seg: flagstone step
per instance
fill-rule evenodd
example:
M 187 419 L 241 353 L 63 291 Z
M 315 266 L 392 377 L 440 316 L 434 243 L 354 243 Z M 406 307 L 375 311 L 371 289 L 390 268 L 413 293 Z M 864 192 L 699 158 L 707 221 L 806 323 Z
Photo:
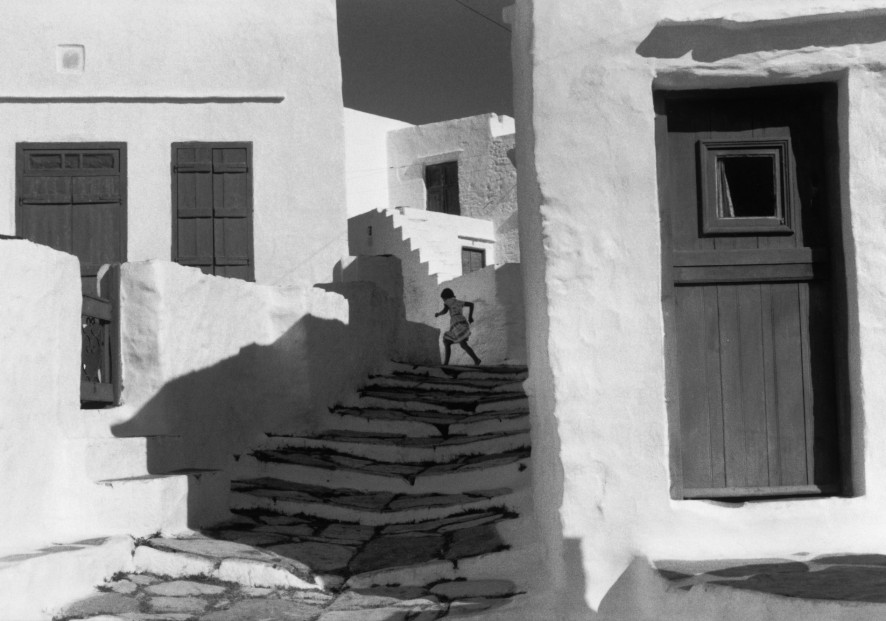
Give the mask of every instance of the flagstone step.
M 400 524 L 425 520 L 441 519 L 469 510 L 477 510 L 501 507 L 516 509 L 520 504 L 518 493 L 509 488 L 483 490 L 453 494 L 396 494 L 388 492 L 366 492 L 361 490 L 338 488 L 334 489 L 268 478 L 232 481 L 232 508 L 238 510 L 262 508 L 288 515 L 306 515 L 332 520 L 370 525 Z
M 467 572 L 458 570 L 469 559 L 510 549 L 512 536 L 504 526 L 517 521 L 517 515 L 500 507 L 486 510 L 466 512 L 444 518 L 413 523 L 372 526 L 305 516 L 287 516 L 265 510 L 235 510 L 242 519 L 206 532 L 216 538 L 255 546 L 288 558 L 300 566 L 309 568 L 326 585 L 342 584 L 346 581 L 364 584 L 393 584 L 376 580 L 378 573 L 395 571 L 405 574 L 399 585 L 425 584 L 437 580 L 471 577 Z M 389 580 L 384 573 L 380 579 Z
M 397 372 L 419 374 L 442 378 L 450 378 L 455 377 L 466 380 L 481 379 L 502 379 L 514 381 L 524 381 L 528 376 L 528 368 L 524 365 L 491 365 L 471 366 L 449 365 L 444 367 L 438 366 L 416 365 L 404 362 L 391 362 L 388 367 L 389 372 L 393 373 Z
M 529 413 L 525 410 L 517 410 L 479 413 L 437 412 L 432 411 L 416 412 L 399 409 L 338 407 L 330 410 L 330 415 L 325 422 L 329 428 L 357 431 L 376 431 L 386 433 L 400 433 L 406 436 L 416 437 L 460 435 L 475 436 L 500 432 L 529 431 Z
M 229 480 L 227 473 L 218 470 L 188 469 L 159 475 L 149 474 L 114 478 L 97 481 L 101 500 L 96 507 L 100 512 L 100 520 L 107 532 L 140 535 L 161 530 L 165 532 L 181 532 L 189 528 L 212 524 L 226 519 L 230 516 L 228 508 Z
M 148 539 L 136 546 L 133 557 L 135 571 L 173 577 L 204 576 L 252 587 L 277 587 L 321 590 L 324 586 L 310 567 L 291 558 L 279 555 L 270 550 L 260 549 L 247 544 L 197 535 L 177 538 L 159 537 Z
M 369 432 L 346 430 L 328 430 L 313 436 L 293 436 L 269 434 L 267 443 L 259 450 L 266 452 L 271 451 L 280 452 L 330 450 L 365 459 L 395 463 L 424 462 L 444 463 L 466 456 L 497 453 L 528 447 L 530 443 L 529 433 L 525 431 L 505 432 L 471 436 L 463 435 L 413 437 L 398 433 Z
M 460 393 L 457 395 L 450 393 L 439 394 L 390 388 L 364 389 L 340 405 L 344 407 L 398 409 L 419 412 L 452 412 L 464 414 L 509 411 L 519 409 L 528 409 L 528 399 L 524 392 L 494 393 L 485 392 L 477 394 Z
M 530 448 L 519 448 L 504 452 L 460 457 L 445 463 L 422 462 L 402 463 L 380 461 L 358 457 L 345 453 L 322 449 L 257 450 L 251 454 L 242 456 L 236 466 L 236 479 L 267 477 L 297 482 L 307 481 L 320 486 L 352 488 L 370 491 L 385 491 L 393 493 L 457 493 L 483 489 L 509 488 L 516 489 L 527 484 Z
M 365 387 L 378 388 L 397 388 L 439 392 L 467 393 L 488 392 L 519 392 L 523 390 L 521 381 L 512 381 L 508 379 L 475 379 L 441 378 L 427 375 L 396 372 L 390 375 L 371 376 Z
M 82 441 L 80 447 L 83 452 L 88 475 L 94 480 L 142 476 L 149 474 L 161 474 L 184 467 L 183 439 L 179 436 L 167 435 L 163 436 L 91 438 Z

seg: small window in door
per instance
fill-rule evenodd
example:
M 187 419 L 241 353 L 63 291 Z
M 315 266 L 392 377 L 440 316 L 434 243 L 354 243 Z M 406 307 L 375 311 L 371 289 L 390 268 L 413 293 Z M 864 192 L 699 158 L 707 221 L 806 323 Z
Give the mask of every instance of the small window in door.
M 252 143 L 176 143 L 172 144 L 173 186 L 173 259 L 181 264 L 200 268 L 204 273 L 253 281 L 254 276 L 252 200 Z
M 425 169 L 425 180 L 427 196 L 427 210 L 454 215 L 460 215 L 458 176 L 458 165 L 456 161 L 427 165 Z
M 482 269 L 486 266 L 485 250 L 483 249 L 464 247 L 462 250 L 462 269 L 464 275 Z
M 787 189 L 788 177 L 785 165 L 790 148 L 789 140 L 743 141 L 699 141 L 699 152 L 702 192 L 702 219 L 703 231 L 706 235 L 729 234 L 792 234 L 790 193 Z

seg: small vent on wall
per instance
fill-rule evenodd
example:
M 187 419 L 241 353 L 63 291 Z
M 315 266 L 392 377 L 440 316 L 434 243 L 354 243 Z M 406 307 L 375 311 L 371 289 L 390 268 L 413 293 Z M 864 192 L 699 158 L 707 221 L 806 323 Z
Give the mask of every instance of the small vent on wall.
M 85 69 L 85 46 L 77 44 L 62 44 L 57 46 L 56 55 L 56 68 L 58 73 L 82 73 Z

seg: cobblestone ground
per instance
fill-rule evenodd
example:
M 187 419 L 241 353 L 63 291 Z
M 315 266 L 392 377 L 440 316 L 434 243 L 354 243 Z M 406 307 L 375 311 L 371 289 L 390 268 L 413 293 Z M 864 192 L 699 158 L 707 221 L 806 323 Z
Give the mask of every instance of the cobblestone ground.
M 55 621 L 85 619 L 92 621 L 413 621 L 431 621 L 439 619 L 482 618 L 483 614 L 505 606 L 518 604 L 525 595 L 514 593 L 514 584 L 503 580 L 461 580 L 441 582 L 423 587 L 382 587 L 348 590 L 335 594 L 325 592 L 293 589 L 248 587 L 200 577 L 172 579 L 150 574 L 127 574 L 116 576 L 93 596 L 70 605 Z

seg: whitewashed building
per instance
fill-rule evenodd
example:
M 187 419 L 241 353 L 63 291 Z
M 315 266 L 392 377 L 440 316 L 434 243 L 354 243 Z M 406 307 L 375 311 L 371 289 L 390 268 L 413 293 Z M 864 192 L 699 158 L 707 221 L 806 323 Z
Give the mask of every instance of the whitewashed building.
M 679 558 L 702 560 L 885 551 L 884 424 L 883 240 L 884 148 L 884 3 L 851 1 L 631 2 L 518 0 L 512 13 L 521 245 L 527 319 L 536 509 L 546 556 L 544 576 L 561 619 L 615 618 L 617 593 L 624 619 L 672 619 L 835 617 L 832 609 L 743 596 L 670 592 L 630 563 Z

